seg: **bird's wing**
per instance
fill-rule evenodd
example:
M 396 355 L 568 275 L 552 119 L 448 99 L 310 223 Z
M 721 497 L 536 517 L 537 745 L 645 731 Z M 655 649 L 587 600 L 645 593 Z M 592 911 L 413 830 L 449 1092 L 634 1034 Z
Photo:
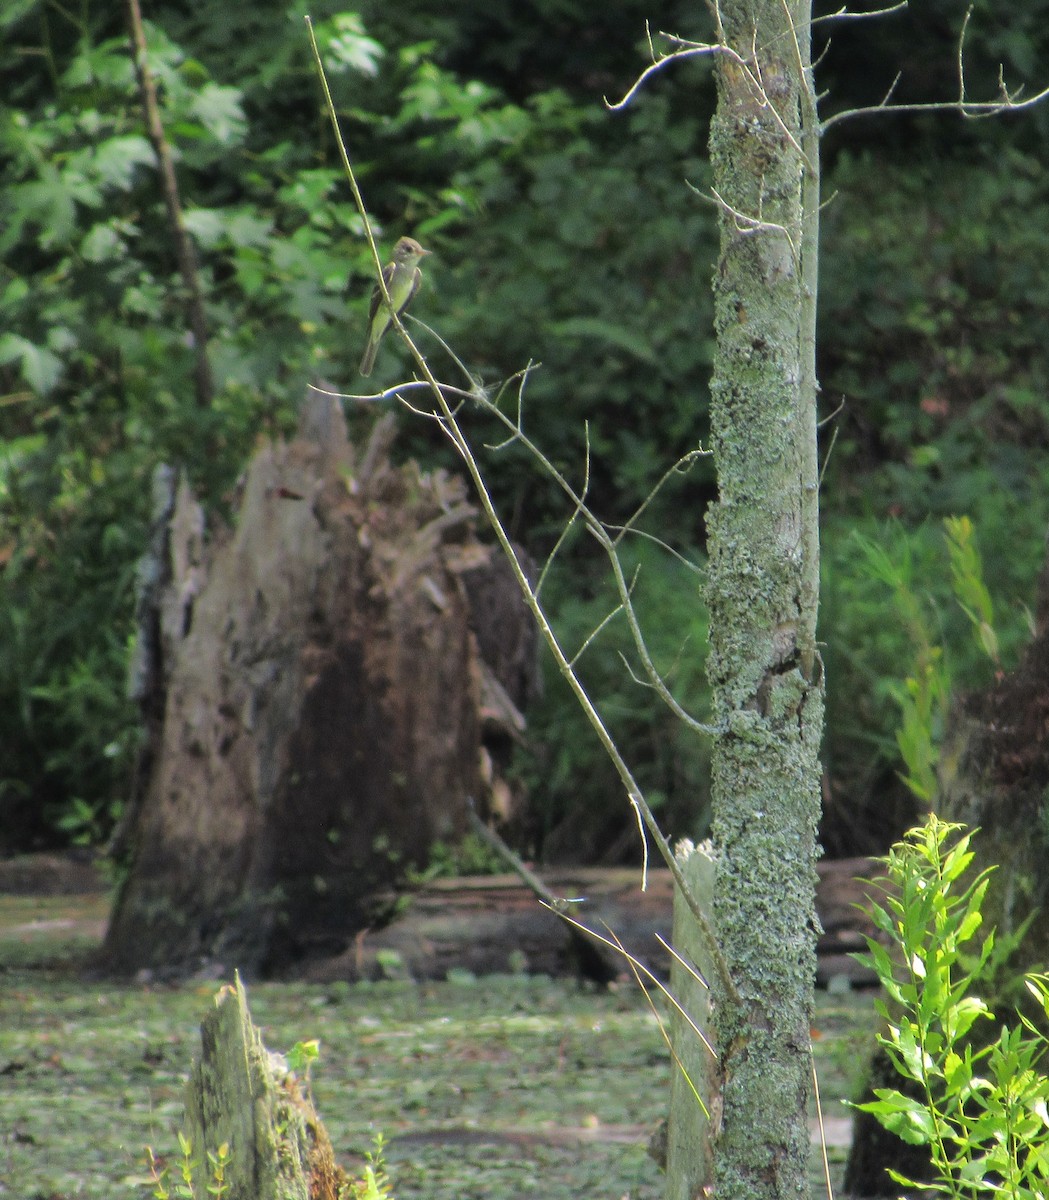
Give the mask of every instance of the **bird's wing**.
M 422 272 L 417 266 L 414 272 L 412 287 L 400 311 L 402 311 L 408 306 L 419 290 L 422 282 Z
M 377 284 L 373 290 L 370 303 L 368 322 L 370 326 L 383 301 L 382 289 Z M 388 292 L 392 282 L 395 264 L 391 262 L 383 268 L 382 275 Z

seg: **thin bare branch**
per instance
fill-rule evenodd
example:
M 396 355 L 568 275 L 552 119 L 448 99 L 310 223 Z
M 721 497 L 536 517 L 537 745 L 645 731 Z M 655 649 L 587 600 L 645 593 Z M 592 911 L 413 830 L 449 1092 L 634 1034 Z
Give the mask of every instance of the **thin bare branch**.
M 570 665 L 574 668 L 591 644 L 601 633 L 623 610 L 622 603 L 610 611 L 591 631 L 586 637 L 570 661 Z
M 609 937 L 604 936 L 572 917 L 566 915 L 562 909 L 555 909 L 567 920 L 575 924 L 586 934 L 619 953 L 658 988 L 681 1017 L 687 1022 L 704 1046 L 716 1057 L 716 1053 L 705 1034 L 681 1004 L 651 970 L 627 951 L 613 931 L 609 930 Z M 728 995 L 739 1003 L 739 997 L 736 988 L 727 972 L 722 980 L 719 971 L 719 978 Z M 716 952 L 714 960 L 716 970 L 721 959 L 720 952 Z
M 761 215 L 753 217 L 730 205 L 713 186 L 710 191 L 714 201 L 725 214 L 732 217 L 736 231 L 742 236 L 763 232 L 776 232 L 786 238 L 796 265 L 800 262 L 796 243 L 789 230 L 781 224 L 765 221 Z
M 982 102 L 966 101 L 963 105 L 956 101 L 934 102 L 920 102 L 905 104 L 882 104 L 852 109 L 832 115 L 821 123 L 821 133 L 845 120 L 880 114 L 899 115 L 913 113 L 954 112 L 968 119 L 984 119 L 1010 112 L 1018 112 L 1035 106 L 1049 99 L 1049 86 L 1040 92 L 1021 102 L 1011 95 L 1007 100 Z
M 615 102 L 610 102 L 607 97 L 603 97 L 606 107 L 611 111 L 620 111 L 628 105 L 632 99 L 651 77 L 673 62 L 685 59 L 709 56 L 720 53 L 727 53 L 731 56 L 738 58 L 735 52 L 729 51 L 727 47 L 714 43 L 689 43 L 681 48 L 662 55 L 656 56 L 649 33 L 649 46 L 653 56 L 653 62 L 643 71 L 623 97 Z M 669 37 L 665 34 L 659 35 L 663 37 Z
M 628 963 L 636 981 L 643 993 L 651 1011 L 656 1018 L 659 1029 L 675 1065 L 681 1073 L 705 1117 L 709 1118 L 710 1114 L 705 1102 L 678 1053 L 673 1041 L 659 1012 L 652 1000 L 647 987 L 640 974 L 632 956 L 627 955 Z M 712 1047 L 707 1039 L 700 1034 L 703 1044 L 713 1053 Z M 614 939 L 617 946 L 621 946 L 618 937 L 610 930 L 610 936 Z M 699 1028 L 690 1020 L 694 1029 Z M 626 955 L 625 948 L 621 951 Z
M 835 425 L 832 434 L 830 443 L 824 456 L 824 460 L 820 470 L 818 486 L 822 491 L 825 473 L 827 469 L 834 450 L 841 426 Z M 835 414 L 832 415 L 826 419 L 831 420 Z
M 718 40 L 710 43 L 695 42 L 663 32 L 658 35 L 679 48 L 656 58 L 640 75 L 628 91 L 619 101 L 612 103 L 605 98 L 605 104 L 613 112 L 624 108 L 650 77 L 674 61 L 701 56 L 723 55 L 739 67 L 750 87 L 759 106 L 769 112 L 781 133 L 802 157 L 809 168 L 813 170 L 813 164 L 809 162 L 804 150 L 772 102 L 762 78 L 760 57 L 758 52 L 756 28 L 752 30 L 752 41 L 749 58 L 745 58 L 725 41 L 719 8 L 715 4 L 714 13 L 718 31 Z M 651 33 L 648 33 L 650 53 L 652 49 Z
M 814 1055 L 812 1053 L 810 1040 L 810 1062 L 817 1119 L 820 1136 L 820 1144 L 825 1187 L 828 1200 L 834 1200 L 833 1184 L 831 1178 L 822 1105 Z
M 413 390 L 430 390 L 430 386 L 426 381 L 416 380 L 391 386 L 375 393 L 364 394 L 346 393 L 326 389 L 312 384 L 308 385 L 310 391 L 327 396 L 357 403 L 373 403 L 382 401 L 399 399 L 403 393 Z M 477 393 L 441 383 L 441 389 L 447 398 L 461 400 L 477 400 Z
M 617 552 L 618 537 L 613 539 L 604 525 L 588 507 L 583 496 L 574 491 L 558 469 L 536 445 L 507 416 L 483 400 L 480 404 L 513 430 L 514 436 L 534 458 L 546 474 L 558 484 L 573 506 L 572 522 L 582 517 L 588 530 L 600 544 L 605 552 L 614 576 L 622 607 L 627 614 L 629 627 L 650 684 L 667 706 L 696 732 L 711 736 L 720 732 L 720 727 L 702 723 L 686 712 L 672 694 L 652 662 L 632 604 Z M 578 659 L 578 655 L 566 664 L 571 668 Z M 538 601 L 538 589 L 533 589 L 534 598 Z
M 635 528 L 630 525 L 623 526 L 607 523 L 605 527 L 607 531 L 615 533 L 614 543 L 617 547 L 627 534 L 651 542 L 679 562 L 694 574 L 701 577 L 705 577 L 705 569 L 661 538 L 645 530 Z
M 574 530 L 580 514 L 577 508 L 566 521 L 554 545 L 547 556 L 534 588 L 537 597 L 541 595 L 543 587 L 556 558 Z
M 822 428 L 832 422 L 844 409 L 846 402 L 843 396 L 838 406 L 818 423 L 818 428 Z
M 157 161 L 163 194 L 180 273 L 187 293 L 187 316 L 193 340 L 195 397 L 199 408 L 211 406 L 214 394 L 214 381 L 208 349 L 209 334 L 204 300 L 195 247 L 185 222 L 172 152 L 163 125 L 155 82 L 148 61 L 148 52 L 139 0 L 125 0 L 130 43 L 147 133 Z
M 426 359 L 392 308 L 391 319 L 414 359 L 420 374 L 429 386 L 439 409 L 439 426 L 458 453 L 470 477 L 482 509 L 503 552 L 541 636 L 621 780 L 641 830 L 647 868 L 648 838 L 652 839 L 670 871 L 678 893 L 682 897 L 707 945 L 726 996 L 736 1005 L 742 1002 L 732 980 L 706 915 L 693 892 L 647 800 L 578 675 L 572 669 L 546 613 L 532 587 L 517 552 L 497 512 L 472 449 Z M 306 17 L 314 59 L 322 83 L 343 166 L 366 228 L 380 275 L 381 268 L 361 193 L 343 143 L 312 24 Z M 581 512 L 586 513 L 585 505 L 545 455 L 522 433 L 519 410 L 517 425 L 486 400 L 481 400 L 482 407 L 505 422 Z M 595 519 L 592 527 L 601 529 Z
M 1003 67 L 999 67 L 998 98 L 987 101 L 972 101 L 967 98 L 965 67 L 965 41 L 973 10 L 971 5 L 965 15 L 959 35 L 957 53 L 958 99 L 951 101 L 934 101 L 894 104 L 890 102 L 901 76 L 898 74 L 882 100 L 878 104 L 851 109 L 833 115 L 821 123 L 821 134 L 841 122 L 867 116 L 886 114 L 896 115 L 922 113 L 951 112 L 971 120 L 995 117 L 1004 113 L 1024 111 L 1049 99 L 1049 86 L 1032 96 L 1022 100 L 1023 85 L 1011 91 L 1005 83 Z
M 677 951 L 663 935 L 657 932 L 655 938 L 682 967 L 693 978 L 705 988 L 709 988 L 707 981 L 693 962 Z
M 337 114 L 321 59 L 311 18 L 307 15 L 305 19 L 313 53 L 340 157 L 358 211 L 361 216 L 366 240 L 371 251 L 376 274 L 392 317 L 399 331 L 405 333 L 403 326 L 389 302 L 389 296 L 383 277 L 383 266 L 367 209 L 349 159 L 339 126 Z
M 828 38 L 819 54 L 813 63 L 813 69 L 817 68 L 829 54 L 832 44 L 832 39 Z M 817 98 L 822 100 L 826 93 L 822 93 Z
M 580 927 L 578 923 L 566 917 L 563 907 L 572 901 L 555 895 L 545 883 L 513 850 L 498 833 L 482 820 L 478 814 L 472 797 L 468 797 L 467 816 L 473 831 L 510 866 L 543 905 L 564 919 L 570 939 L 576 947 L 581 966 L 586 960 L 583 955 L 599 960 L 602 972 L 614 979 L 615 973 L 604 954 L 594 948 L 592 941 Z
M 584 438 L 585 454 L 583 487 L 580 494 L 579 503 L 573 505 L 573 510 L 545 561 L 534 589 L 537 599 L 541 594 L 542 590 L 556 557 L 574 529 L 585 508 L 585 499 L 589 492 L 590 476 L 590 453 L 589 422 L 584 422 Z
M 685 710 L 675 698 L 651 659 L 644 634 L 640 627 L 618 555 L 614 553 L 614 549 L 606 534 L 605 548 L 620 597 L 621 606 L 626 616 L 636 650 L 640 658 L 650 686 L 674 714 L 680 720 L 695 732 L 708 735 L 718 732 L 717 727 L 700 722 Z
M 965 80 L 964 47 L 965 39 L 973 9 L 971 3 L 964 16 L 958 41 L 957 58 L 957 65 L 959 88 L 959 103 L 964 105 L 965 97 Z M 999 83 L 1002 84 L 1001 65 L 999 71 Z
M 881 18 L 904 10 L 908 8 L 908 0 L 900 0 L 888 7 L 867 12 L 851 12 L 844 6 L 836 12 L 813 18 L 810 24 L 814 27 L 819 24 L 836 21 L 858 21 Z
M 618 530 L 617 543 L 628 532 L 639 532 L 633 527 L 673 475 L 686 473 L 700 457 L 711 457 L 711 451 L 705 450 L 701 446 L 683 455 L 666 469 L 661 477 L 624 524 L 620 526 L 606 526 Z

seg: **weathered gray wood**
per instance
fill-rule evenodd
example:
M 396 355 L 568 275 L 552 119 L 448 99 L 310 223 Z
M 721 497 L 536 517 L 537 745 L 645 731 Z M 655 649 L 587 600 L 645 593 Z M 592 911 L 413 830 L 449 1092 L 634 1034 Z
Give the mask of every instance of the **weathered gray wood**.
M 674 1011 L 670 1024 L 674 1058 L 667 1135 L 667 1163 L 665 1200 L 696 1200 L 713 1181 L 713 1125 L 721 1105 L 716 1094 L 717 1078 L 715 1057 L 683 1016 Z M 710 912 L 714 877 L 714 864 L 708 844 L 697 846 L 684 839 L 674 851 L 686 881 L 705 911 Z M 709 990 L 695 974 L 675 959 L 671 967 L 671 992 L 693 1021 L 710 1040 Z M 705 980 L 711 971 L 704 945 L 686 902 L 675 894 L 672 945 L 677 954 L 695 966 Z M 705 1115 L 694 1093 L 698 1092 L 710 1116 Z
M 312 1104 L 282 1056 L 268 1052 L 251 1020 L 244 988 L 238 977 L 234 985 L 223 986 L 215 998 L 215 1007 L 201 1025 L 201 1051 L 187 1083 L 185 1132 L 192 1145 L 192 1156 L 200 1162 L 194 1176 L 201 1195 L 210 1179 L 207 1156 L 225 1143 L 229 1151 L 226 1200 L 335 1200 L 344 1177 L 334 1161 L 331 1143 Z

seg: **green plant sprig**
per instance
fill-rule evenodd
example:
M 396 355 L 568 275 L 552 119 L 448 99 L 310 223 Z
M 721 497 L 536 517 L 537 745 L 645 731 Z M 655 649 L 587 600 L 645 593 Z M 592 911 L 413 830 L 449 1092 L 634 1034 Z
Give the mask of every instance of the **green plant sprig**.
M 857 1106 L 909 1144 L 929 1146 L 935 1182 L 920 1183 L 890 1169 L 890 1176 L 899 1184 L 968 1200 L 991 1194 L 1026 1200 L 1044 1197 L 1049 1187 L 1049 1079 L 1038 1068 L 1048 1044 L 1043 1033 L 1022 1014 L 1020 1027 L 1003 1026 L 996 1041 L 975 1050 L 969 1035 L 977 1021 L 996 1019 L 983 1000 L 970 992 L 995 951 L 994 932 L 987 933 L 974 956 L 962 949 L 978 935 L 990 868 L 969 879 L 971 832 L 931 815 L 925 824 L 909 832 L 886 857 L 885 902 L 871 904 L 871 914 L 877 928 L 888 937 L 896 953 L 869 937 L 869 953 L 856 957 L 876 972 L 890 1000 L 876 1003 L 887 1030 L 878 1037 L 899 1076 L 919 1086 L 920 1099 L 893 1088 L 875 1089 L 876 1100 Z M 1027 974 L 1025 985 L 1049 1019 L 1049 975 Z

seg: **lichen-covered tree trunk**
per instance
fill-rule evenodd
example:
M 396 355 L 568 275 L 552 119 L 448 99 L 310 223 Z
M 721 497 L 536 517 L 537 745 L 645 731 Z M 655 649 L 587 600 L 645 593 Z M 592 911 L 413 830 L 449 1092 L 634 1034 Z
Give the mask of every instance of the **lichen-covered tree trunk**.
M 815 869 L 823 709 L 821 668 L 814 635 L 818 594 L 817 466 L 814 359 L 818 155 L 809 48 L 808 0 L 721 0 L 717 63 L 718 105 L 710 140 L 716 194 L 721 208 L 721 253 L 714 279 L 717 346 L 712 387 L 712 438 L 720 494 L 708 517 L 711 648 L 708 665 L 718 727 L 713 749 L 714 923 L 737 997 L 714 991 L 713 1025 L 719 1058 L 714 1164 L 714 1194 L 733 1200 L 807 1195 L 809 1148 L 806 1107 L 811 1071 L 809 1033 L 816 960 Z

